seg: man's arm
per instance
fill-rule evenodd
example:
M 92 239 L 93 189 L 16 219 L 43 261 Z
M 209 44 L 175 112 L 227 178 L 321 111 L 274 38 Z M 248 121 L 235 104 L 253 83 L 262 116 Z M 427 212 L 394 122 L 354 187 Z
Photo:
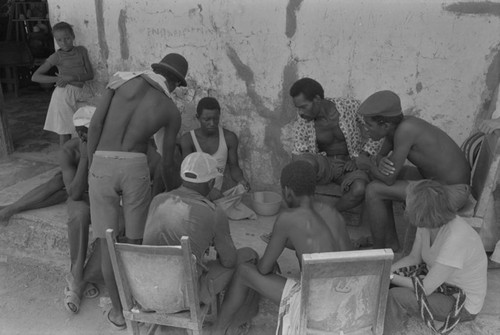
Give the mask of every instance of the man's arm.
M 180 140 L 180 144 L 182 157 L 183 159 L 187 156 L 195 151 L 192 139 L 190 132 L 185 132 L 187 133 L 183 134 Z
M 401 124 L 398 128 L 394 136 L 393 149 L 391 155 L 385 157 L 388 158 L 393 165 L 393 173 L 388 175 L 383 173 L 379 167 L 379 161 L 373 155 L 369 158 L 361 156 L 357 162 L 359 168 L 367 170 L 373 178 L 381 181 L 387 185 L 392 185 L 396 181 L 399 174 L 404 165 L 405 162 L 414 143 L 415 134 L 409 126 Z M 380 159 L 384 160 L 384 157 Z
M 227 163 L 230 170 L 230 173 L 233 180 L 243 185 L 247 189 L 251 188 L 248 182 L 244 177 L 243 172 L 239 166 L 238 155 L 238 139 L 236 135 L 231 131 L 227 131 L 225 135 L 226 142 L 228 149 L 228 159 Z
M 287 244 L 287 228 L 283 213 L 277 219 L 274 225 L 271 238 L 267 246 L 263 256 L 259 262 L 257 266 L 259 272 L 264 275 L 271 273 L 277 260 L 285 248 Z
M 181 119 L 180 112 L 172 101 L 173 100 L 168 99 L 169 102 L 166 108 L 169 114 L 166 125 L 164 125 L 164 133 L 162 151 L 162 175 L 167 191 L 173 190 L 177 185 L 179 171 L 176 168 L 174 162 L 174 158 L 177 134 L 179 132 L 181 124 Z
M 83 194 L 88 188 L 88 169 L 87 148 L 85 143 L 80 141 L 80 158 L 77 165 L 75 162 L 75 158 L 76 154 L 73 149 L 66 145 L 63 148 L 60 153 L 60 165 L 64 184 L 69 197 L 73 200 L 77 201 L 82 199 Z M 71 143 L 69 141 L 65 144 Z
M 93 155 L 97 148 L 101 136 L 104 123 L 107 114 L 112 100 L 115 93 L 115 91 L 107 88 L 103 95 L 100 99 L 98 106 L 95 111 L 90 123 L 87 137 L 88 141 L 87 148 L 88 152 L 89 166 L 92 164 Z
M 215 234 L 214 244 L 218 254 L 221 265 L 227 268 L 232 268 L 236 266 L 237 260 L 237 253 L 235 248 L 234 243 L 230 234 L 229 222 L 226 215 L 221 207 L 217 206 L 215 214 L 216 225 Z

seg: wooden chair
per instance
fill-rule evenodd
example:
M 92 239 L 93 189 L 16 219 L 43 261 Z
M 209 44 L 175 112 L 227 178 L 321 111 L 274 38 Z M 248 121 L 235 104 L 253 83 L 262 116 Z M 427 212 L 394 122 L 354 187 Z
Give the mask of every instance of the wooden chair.
M 486 251 L 493 251 L 496 242 L 500 236 L 500 227 L 497 223 L 494 208 L 494 192 L 496 188 L 499 173 L 500 155 L 500 130 L 497 130 L 490 134 L 481 136 L 481 133 L 474 134 L 465 141 L 462 147 L 472 167 L 471 180 L 472 195 L 475 199 L 468 202 L 464 208 L 460 210 L 459 215 L 465 218 L 472 227 L 476 229 L 481 237 Z
M 393 253 L 391 249 L 378 249 L 374 250 L 365 250 L 309 254 L 305 254 L 302 258 L 300 334 L 383 334 L 384 321 L 389 285 L 390 268 L 392 263 Z
M 154 334 L 158 325 L 163 325 L 187 329 L 192 334 L 200 334 L 205 317 L 216 317 L 217 300 L 214 296 L 210 305 L 200 305 L 199 297 L 197 267 L 195 257 L 191 252 L 190 239 L 186 236 L 181 237 L 181 246 L 152 246 L 117 243 L 113 237 L 113 230 L 109 228 L 106 232 L 107 243 L 123 309 L 123 314 L 130 332 L 135 335 L 140 335 L 138 322 L 142 322 L 152 324 L 147 334 Z M 212 310 L 209 316 L 208 310 Z

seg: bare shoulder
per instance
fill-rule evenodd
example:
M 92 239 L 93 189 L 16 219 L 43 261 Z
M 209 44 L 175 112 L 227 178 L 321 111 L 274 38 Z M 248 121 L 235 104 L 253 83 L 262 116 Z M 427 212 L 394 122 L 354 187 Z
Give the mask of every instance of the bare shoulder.
M 329 204 L 325 202 L 317 200 L 314 204 L 314 208 L 319 215 L 326 221 L 334 220 L 340 218 L 341 218 L 341 214 L 332 206 Z
M 238 139 L 235 133 L 225 128 L 223 128 L 223 131 L 225 139 L 227 143 L 236 144 L 238 143 Z

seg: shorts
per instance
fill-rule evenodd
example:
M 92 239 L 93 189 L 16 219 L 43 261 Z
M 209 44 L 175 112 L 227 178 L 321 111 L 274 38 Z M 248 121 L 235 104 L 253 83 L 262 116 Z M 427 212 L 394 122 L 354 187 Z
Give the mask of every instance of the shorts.
M 451 206 L 454 211 L 458 211 L 467 204 L 468 200 L 471 195 L 471 187 L 466 184 L 457 184 L 453 185 L 444 185 L 448 192 L 449 197 Z M 416 183 L 419 181 L 408 181 L 408 186 Z
M 43 129 L 54 132 L 60 135 L 72 134 L 76 134 L 73 122 L 73 115 L 77 109 L 77 103 L 91 100 L 96 93 L 96 90 L 91 82 L 86 82 L 82 88 L 71 85 L 67 85 L 64 87 L 55 87 L 50 102 L 48 109 L 45 123 Z
M 288 278 L 285 284 L 282 295 L 279 308 L 278 322 L 276 332 L 276 334 L 289 335 L 294 335 L 299 334 L 300 320 L 301 294 L 301 286 L 300 282 L 292 278 Z M 279 331 L 281 326 L 282 332 L 280 333 Z
M 146 155 L 142 153 L 106 151 L 96 151 L 89 174 L 89 185 L 90 207 L 94 236 L 98 238 L 105 238 L 106 229 L 113 229 L 116 237 L 119 230 L 120 211 L 123 211 L 125 226 L 125 236 L 130 239 L 142 239 L 148 211 L 151 199 L 150 174 Z M 120 199 L 123 207 L 120 207 Z

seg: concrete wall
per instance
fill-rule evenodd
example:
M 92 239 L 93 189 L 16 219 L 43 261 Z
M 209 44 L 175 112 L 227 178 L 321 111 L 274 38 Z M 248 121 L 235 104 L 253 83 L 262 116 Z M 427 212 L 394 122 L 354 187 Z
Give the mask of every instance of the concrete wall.
M 491 102 L 500 82 L 500 0 L 464 2 L 425 0 L 291 0 L 287 1 L 269 0 L 135 0 L 49 0 L 51 22 L 67 21 L 74 25 L 78 43 L 88 48 L 99 77 L 103 81 L 116 70 L 145 69 L 171 51 L 183 54 L 189 60 L 188 89 L 181 92 L 186 128 L 194 128 L 193 109 L 199 99 L 209 94 L 219 99 L 223 108 L 222 124 L 239 135 L 241 164 L 255 186 L 261 188 L 277 185 L 280 168 L 289 160 L 290 124 L 296 114 L 288 95 L 288 89 L 294 81 L 304 76 L 315 78 L 324 86 L 327 96 L 353 96 L 362 100 L 375 91 L 383 89 L 395 90 L 400 96 L 406 113 L 419 116 L 442 128 L 460 144 L 471 133 L 478 119 L 488 117 L 493 113 L 495 101 Z

